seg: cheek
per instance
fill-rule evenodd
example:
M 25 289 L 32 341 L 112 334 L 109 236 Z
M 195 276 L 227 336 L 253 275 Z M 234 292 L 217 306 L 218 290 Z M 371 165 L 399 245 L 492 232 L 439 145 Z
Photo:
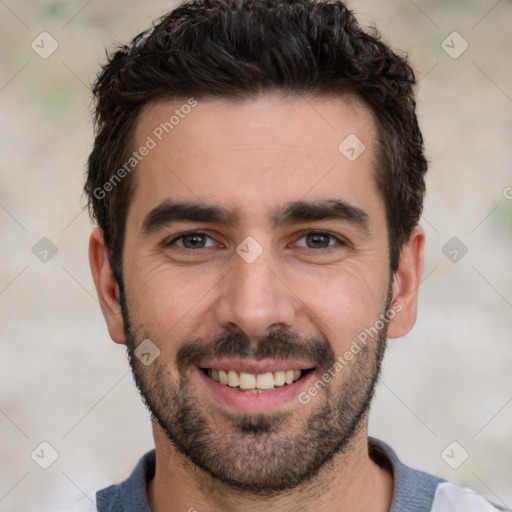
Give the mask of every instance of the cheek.
M 317 276 L 311 280 L 306 280 L 302 277 L 297 283 L 296 290 L 304 305 L 305 314 L 309 316 L 310 320 L 325 337 L 331 341 L 336 352 L 343 350 L 365 329 L 374 325 L 379 316 L 383 311 L 387 296 L 387 280 L 375 272 L 369 267 L 364 267 L 347 264 L 341 270 L 321 276 Z
M 142 258 L 140 263 L 133 267 L 132 278 L 127 280 L 127 296 L 134 327 L 139 326 L 158 337 L 181 339 L 188 330 L 187 326 L 198 323 L 197 318 L 203 314 L 207 295 L 215 286 L 219 279 L 218 274 L 198 269 L 192 273 L 190 269 L 170 268 L 166 263 L 156 264 L 149 261 L 145 263 Z

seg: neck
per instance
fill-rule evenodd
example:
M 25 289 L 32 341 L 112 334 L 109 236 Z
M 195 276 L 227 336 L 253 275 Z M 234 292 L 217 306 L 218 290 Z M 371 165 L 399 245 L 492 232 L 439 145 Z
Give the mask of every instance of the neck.
M 302 511 L 349 512 L 359 512 L 371 510 L 375 512 L 389 512 L 393 491 L 393 476 L 391 470 L 378 465 L 369 457 L 367 435 L 367 418 L 344 452 L 325 465 L 319 474 L 311 481 L 297 488 L 272 495 L 256 495 L 233 488 L 215 479 L 193 464 L 171 444 L 156 422 L 153 423 L 156 451 L 156 462 L 155 475 L 147 487 L 152 512 L 196 511 L 205 512 L 269 512 L 267 510 L 296 511 L 298 503 Z

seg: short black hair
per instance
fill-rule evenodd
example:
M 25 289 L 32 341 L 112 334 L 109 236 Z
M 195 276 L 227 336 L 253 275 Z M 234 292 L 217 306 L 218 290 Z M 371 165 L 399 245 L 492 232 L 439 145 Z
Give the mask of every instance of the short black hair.
M 374 28 L 367 32 L 361 29 L 352 12 L 340 1 L 290 0 L 193 0 L 180 5 L 133 39 L 130 45 L 118 47 L 109 57 L 94 85 L 96 138 L 88 162 L 87 180 L 84 189 L 88 197 L 90 213 L 103 231 L 115 279 L 121 280 L 122 258 L 127 211 L 133 191 L 133 174 L 129 174 L 106 193 L 103 187 L 130 157 L 137 120 L 143 106 L 149 102 L 163 99 L 212 98 L 250 99 L 261 93 L 271 92 L 312 97 L 353 95 L 371 109 L 377 128 L 378 138 L 375 179 L 385 203 L 389 239 L 391 272 L 397 269 L 401 249 L 421 216 L 425 190 L 424 175 L 427 169 L 422 135 L 417 121 L 414 91 L 415 75 L 405 56 L 400 56 L 381 40 L 380 34 Z

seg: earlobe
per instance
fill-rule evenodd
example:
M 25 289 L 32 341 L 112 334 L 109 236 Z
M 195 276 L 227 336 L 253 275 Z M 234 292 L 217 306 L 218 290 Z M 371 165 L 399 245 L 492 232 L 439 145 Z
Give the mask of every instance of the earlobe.
M 122 313 L 119 298 L 119 289 L 117 284 L 114 279 L 108 256 L 108 251 L 104 241 L 103 233 L 101 229 L 95 229 L 91 234 L 89 242 L 89 258 L 91 270 L 97 293 L 101 309 L 107 324 L 108 330 L 111 337 L 116 343 L 125 344 Z
M 393 277 L 392 292 L 392 307 L 396 313 L 389 323 L 387 333 L 389 338 L 397 338 L 403 336 L 409 332 L 414 325 L 416 319 L 418 292 L 423 266 L 423 253 L 425 237 L 424 231 L 422 227 L 418 225 L 412 229 L 409 239 L 403 247 L 401 253 L 398 267 Z

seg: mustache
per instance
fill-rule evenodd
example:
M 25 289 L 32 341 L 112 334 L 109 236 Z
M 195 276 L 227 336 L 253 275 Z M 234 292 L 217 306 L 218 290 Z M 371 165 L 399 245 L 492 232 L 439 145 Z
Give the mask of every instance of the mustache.
M 325 340 L 315 337 L 301 337 L 295 333 L 289 332 L 283 329 L 278 329 L 253 341 L 244 332 L 230 332 L 216 338 L 209 342 L 198 339 L 185 342 L 178 351 L 176 358 L 177 365 L 180 372 L 193 365 L 198 365 L 199 361 L 206 359 L 218 359 L 224 357 L 232 357 L 249 358 L 258 360 L 268 358 L 279 360 L 285 360 L 291 358 L 305 359 L 318 367 L 326 369 L 332 366 L 335 362 L 335 355 L 332 349 Z

